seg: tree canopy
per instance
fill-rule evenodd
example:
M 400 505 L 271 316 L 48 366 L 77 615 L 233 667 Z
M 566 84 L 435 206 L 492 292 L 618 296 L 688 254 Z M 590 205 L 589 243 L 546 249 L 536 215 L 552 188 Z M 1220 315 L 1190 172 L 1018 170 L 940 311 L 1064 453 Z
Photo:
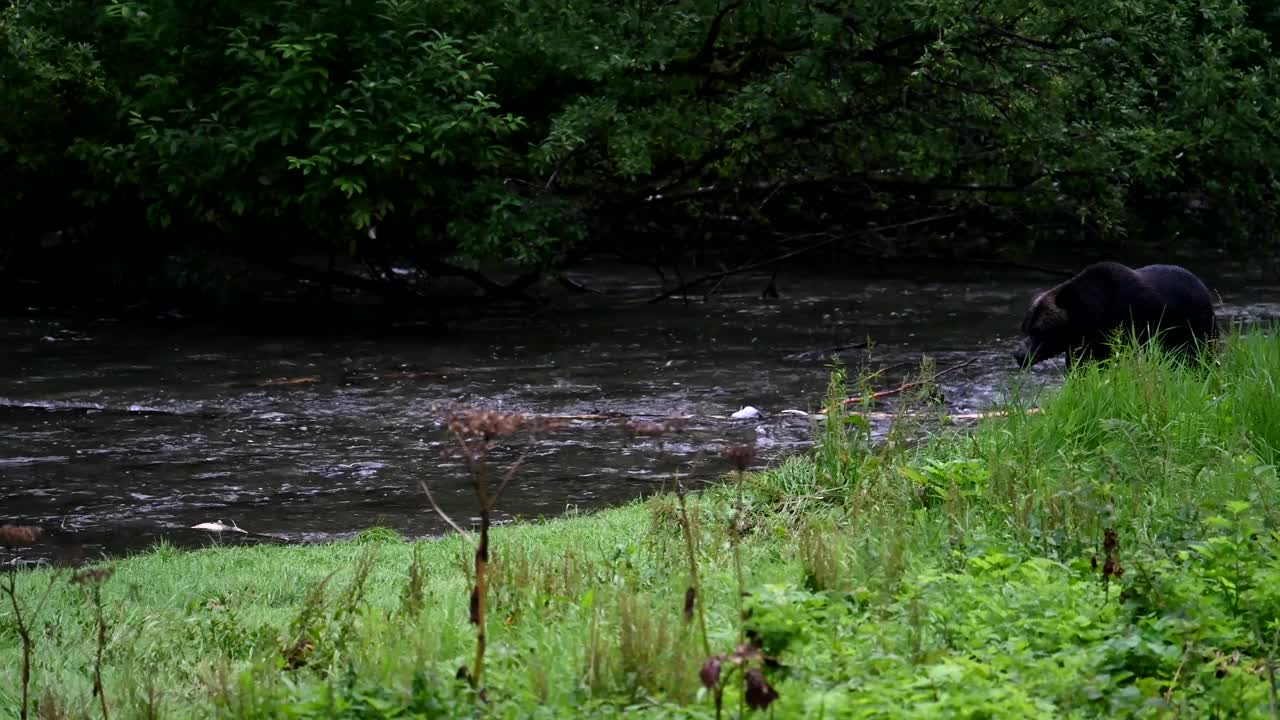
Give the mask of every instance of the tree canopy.
M 218 0 L 196 6 L 164 0 L 27 0 L 9 3 L 0 20 L 0 186 L 7 222 L 0 261 L 8 272 L 26 272 L 51 244 L 81 260 L 135 266 L 180 256 L 222 255 L 283 267 L 302 254 L 360 259 L 379 282 L 400 283 L 391 267 L 414 266 L 430 277 L 459 273 L 485 283 L 473 269 L 496 261 L 531 271 L 560 268 L 589 252 L 612 252 L 647 264 L 706 247 L 785 253 L 819 242 L 879 253 L 902 246 L 907 235 L 944 249 L 981 232 L 1009 251 L 1055 236 L 1199 243 L 1271 242 L 1277 192 L 1277 64 L 1271 48 L 1280 15 L 1262 0 L 834 0 L 782 3 L 759 0 L 293 0 Z

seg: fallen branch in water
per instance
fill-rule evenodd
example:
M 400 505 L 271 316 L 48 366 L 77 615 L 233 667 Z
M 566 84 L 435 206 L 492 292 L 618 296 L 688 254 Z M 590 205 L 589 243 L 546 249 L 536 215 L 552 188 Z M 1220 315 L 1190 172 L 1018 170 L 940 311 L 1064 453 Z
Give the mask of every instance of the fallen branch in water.
M 301 385 L 328 382 L 346 383 L 350 382 L 428 379 L 443 379 L 453 375 L 499 374 L 508 372 L 549 369 L 556 367 L 552 364 L 458 368 L 452 367 L 445 367 L 428 370 L 360 371 L 344 371 L 326 376 L 307 376 L 268 378 L 259 380 L 227 383 L 224 387 L 263 387 Z
M 981 420 L 1008 416 L 1010 412 L 1004 411 L 974 412 L 969 413 L 923 412 L 895 412 L 873 411 L 869 412 L 853 413 L 859 416 L 871 421 L 890 421 L 898 419 L 933 418 L 941 418 L 949 420 Z M 806 413 L 796 410 L 785 411 L 792 415 L 814 418 L 826 418 L 825 410 L 812 413 Z M 1023 413 L 1027 415 L 1040 414 L 1040 408 L 1028 408 Z
M 107 405 L 86 401 L 76 401 L 52 400 L 46 401 L 25 401 L 0 398 L 0 409 L 7 410 L 55 413 L 71 413 L 146 416 L 167 416 L 217 418 L 224 415 L 225 411 L 209 408 L 203 408 L 190 411 L 186 410 L 140 405 Z
M 613 413 L 577 414 L 528 414 L 529 417 L 550 421 L 593 421 L 616 420 L 628 420 L 634 418 L 646 418 L 667 417 L 663 415 L 652 415 L 644 414 L 632 415 L 619 412 Z M 692 416 L 685 416 L 685 419 L 692 419 Z
M 806 361 L 823 358 L 831 354 L 856 349 L 865 349 L 869 347 L 869 341 L 863 341 L 855 343 L 837 346 L 816 350 L 791 353 L 784 356 L 782 360 L 791 362 L 802 361 Z
M 349 373 L 344 376 L 344 381 L 385 380 L 420 379 L 429 378 L 441 378 L 446 376 L 443 373 L 435 371 L 391 371 L 393 372 L 373 373 Z
M 751 262 L 729 269 L 704 275 L 687 282 L 683 282 L 676 287 L 666 291 L 646 301 L 647 304 L 657 303 L 709 282 L 768 267 L 776 263 L 822 248 L 840 240 L 864 234 L 894 230 L 950 218 L 958 217 L 960 213 L 944 213 L 923 218 L 892 224 L 860 229 L 845 235 L 827 235 L 821 240 L 797 249 L 791 250 L 769 258 Z
M 868 398 L 873 402 L 880 399 L 897 395 L 907 391 L 915 389 L 925 385 L 927 381 L 911 381 L 892 389 L 874 393 Z M 931 379 L 935 379 L 949 373 L 968 366 L 975 362 L 978 358 L 972 358 L 964 362 L 949 367 L 934 374 Z M 843 404 L 847 406 L 864 402 L 867 398 L 859 396 L 844 399 Z
M 730 269 L 708 274 L 680 284 L 646 301 L 647 305 L 660 302 L 711 281 L 722 280 L 730 276 L 744 273 L 767 267 L 771 265 L 820 248 L 841 239 L 837 236 L 833 236 L 826 239 L 795 250 L 784 253 L 764 260 L 747 263 Z
M 373 381 L 383 381 L 420 379 L 445 377 L 444 373 L 437 371 L 391 371 L 389 372 L 348 372 L 343 374 L 340 379 L 342 383 Z M 303 385 L 324 382 L 324 378 L 320 376 L 302 376 L 298 377 L 272 378 L 259 381 L 254 385 L 258 387 L 270 387 Z
M 285 378 L 278 378 L 262 380 L 256 384 L 259 387 L 267 387 L 287 385 L 296 385 L 316 383 L 321 381 L 321 378 L 317 376 L 305 376 L 307 377 Z
M 569 415 L 543 414 L 530 413 L 524 416 L 530 419 L 553 422 L 580 421 L 617 421 L 624 420 L 631 423 L 647 420 L 679 421 L 716 420 L 733 420 L 732 416 L 711 414 L 699 416 L 691 415 L 668 415 L 646 414 L 627 415 L 622 413 Z M 944 413 L 870 411 L 854 413 L 870 420 L 890 420 L 909 417 L 929 417 L 941 415 L 953 419 L 981 419 L 1006 416 L 1008 412 L 1000 411 L 949 414 Z M 825 408 L 812 413 L 803 410 L 793 409 L 783 409 L 777 414 L 805 418 L 822 418 L 826 416 Z M 1025 414 L 1035 414 L 1039 412 L 1039 408 L 1029 408 Z
M 1075 275 L 1076 271 L 1064 268 L 1052 267 L 1031 263 L 1015 261 L 1001 260 L 972 259 L 959 261 L 963 264 L 990 267 L 1033 271 L 1066 279 Z M 955 262 L 953 259 L 948 262 Z

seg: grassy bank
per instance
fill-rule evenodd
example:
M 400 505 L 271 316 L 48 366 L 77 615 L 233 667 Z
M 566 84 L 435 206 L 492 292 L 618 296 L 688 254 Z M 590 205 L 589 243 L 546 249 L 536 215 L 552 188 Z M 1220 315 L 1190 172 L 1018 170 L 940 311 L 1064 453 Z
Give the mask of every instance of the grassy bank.
M 1277 533 L 1280 340 L 1254 332 L 1229 338 L 1219 364 L 1207 370 L 1181 368 L 1151 352 L 1130 352 L 1111 367 L 1078 371 L 1059 391 L 1010 403 L 1008 416 L 936 435 L 926 444 L 891 442 L 872 447 L 858 417 L 832 412 L 815 451 L 744 479 L 680 499 L 668 494 L 589 516 L 493 529 L 486 597 L 485 713 L 494 717 L 612 716 L 635 710 L 649 717 L 715 717 L 718 687 L 724 716 L 767 713 L 777 717 L 1277 717 L 1273 660 L 1280 655 L 1280 537 Z M 216 549 L 190 553 L 164 549 L 112 564 L 109 578 L 22 572 L 16 581 L 34 642 L 32 697 L 44 717 L 101 717 L 103 696 L 112 717 L 457 717 L 475 712 L 479 702 L 457 670 L 474 667 L 476 632 L 468 621 L 473 549 L 461 536 L 412 544 L 372 530 L 355 541 L 314 547 Z M 0 717 L 19 713 L 22 642 L 7 596 L 0 614 Z M 702 590 L 697 603 L 687 604 L 694 567 Z M 747 692 L 736 659 L 754 668 Z M 831 396 L 847 392 L 836 372 Z M 92 590 L 101 598 L 102 634 Z M 98 667 L 104 694 L 93 694 Z

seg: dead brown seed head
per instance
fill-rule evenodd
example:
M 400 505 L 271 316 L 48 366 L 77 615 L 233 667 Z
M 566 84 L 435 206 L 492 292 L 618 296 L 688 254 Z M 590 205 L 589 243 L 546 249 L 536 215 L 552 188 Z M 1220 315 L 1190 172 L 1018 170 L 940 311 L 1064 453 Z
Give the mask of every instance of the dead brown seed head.
M 702 666 L 699 673 L 700 679 L 705 688 L 711 689 L 720 683 L 722 664 L 720 656 L 714 656 L 707 659 Z
M 281 650 L 285 664 L 288 669 L 293 670 L 306 666 L 308 662 L 308 657 L 315 647 L 313 643 L 307 637 L 302 637 L 295 643 Z
M 686 589 L 683 614 L 686 621 L 691 621 L 694 613 L 696 601 L 696 592 L 695 587 L 691 586 Z
M 1111 528 L 1104 529 L 1104 552 L 1111 553 L 1118 550 L 1119 545 L 1117 532 Z
M 745 695 L 748 706 L 756 710 L 764 710 L 778 698 L 778 693 L 768 682 L 761 669 L 753 667 L 746 672 L 746 690 Z
M 43 528 L 32 526 L 19 526 L 6 524 L 0 527 L 0 545 L 11 548 L 21 546 L 32 545 L 43 533 Z
M 526 418 L 523 414 L 469 408 L 453 412 L 448 419 L 448 429 L 464 438 L 489 440 L 514 433 L 524 425 Z
M 1103 571 L 1104 579 L 1109 579 L 1112 577 L 1118 578 L 1122 577 L 1125 571 L 1116 558 L 1112 557 L 1108 557 L 1104 565 Z
M 113 573 L 113 569 L 109 567 L 103 567 L 101 568 L 91 568 L 83 570 L 74 574 L 70 579 L 73 584 L 77 584 L 89 586 L 99 585 L 111 577 Z
M 744 472 L 754 459 L 755 451 L 753 447 L 744 445 L 730 448 L 725 451 L 725 455 L 733 467 L 739 472 Z
M 1118 535 L 1114 529 L 1108 528 L 1104 530 L 1104 549 L 1106 557 L 1103 567 L 1103 575 L 1104 581 L 1109 581 L 1111 577 L 1119 578 L 1123 576 L 1124 570 L 1120 563 Z

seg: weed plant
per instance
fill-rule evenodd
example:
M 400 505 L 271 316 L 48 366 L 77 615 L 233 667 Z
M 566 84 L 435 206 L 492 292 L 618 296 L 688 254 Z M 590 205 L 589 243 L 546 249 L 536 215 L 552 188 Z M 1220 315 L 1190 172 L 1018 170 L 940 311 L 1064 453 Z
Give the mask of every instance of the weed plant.
M 988 717 L 992 718 L 1279 717 L 1275 663 L 1280 647 L 1280 535 L 1277 531 L 1280 341 L 1262 329 L 1229 335 L 1218 358 L 1199 366 L 1130 343 L 1113 360 L 1072 370 L 1060 388 L 1034 395 L 1011 394 L 997 416 L 907 443 L 902 432 L 875 443 L 858 405 L 846 406 L 847 376 L 835 368 L 815 448 L 760 473 L 743 472 L 750 449 L 730 452 L 725 484 L 696 493 L 677 490 L 600 513 L 492 529 L 484 581 L 477 582 L 476 547 L 460 534 L 412 543 L 384 530 L 325 546 L 233 548 L 181 553 L 167 546 L 113 564 L 82 589 L 42 569 L 17 571 L 0 619 L 0 715 L 18 717 L 28 702 L 38 717 L 133 717 L 222 718 L 647 717 Z M 477 638 L 471 592 L 482 592 L 488 632 Z M 478 639 L 484 643 L 484 694 L 476 693 Z M 898 411 L 929 405 L 924 392 L 898 400 Z M 30 655 L 29 686 L 20 670 Z

